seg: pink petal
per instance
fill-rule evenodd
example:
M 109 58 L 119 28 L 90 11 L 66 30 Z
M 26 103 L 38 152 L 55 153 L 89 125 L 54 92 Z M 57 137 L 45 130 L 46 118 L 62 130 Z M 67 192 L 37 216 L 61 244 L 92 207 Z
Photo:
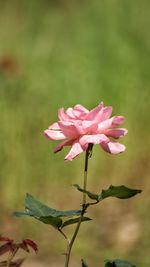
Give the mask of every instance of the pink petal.
M 106 130 L 112 127 L 112 118 L 110 119 L 106 119 L 108 120 L 102 121 L 102 122 L 98 124 L 98 132 L 100 133 L 104 133 L 105 131 Z
M 58 123 L 62 131 L 65 136 L 71 138 L 71 139 L 78 136 L 85 133 L 84 132 L 84 131 L 81 125 L 80 126 L 78 122 L 73 122 L 61 121 Z
M 109 119 L 112 113 L 112 108 L 110 105 L 109 107 L 105 107 L 101 109 L 101 113 L 100 111 L 99 117 L 97 121 L 99 122 Z
M 48 127 L 48 129 L 55 130 L 60 130 L 60 128 L 57 122 L 54 123 Z
M 55 147 L 54 152 L 56 153 L 62 150 L 64 146 L 69 146 L 73 144 L 74 142 L 74 140 L 68 140 L 64 141 L 60 143 Z
M 71 108 L 67 109 L 67 115 L 64 111 L 64 108 L 60 108 L 58 111 L 58 117 L 60 121 L 73 121 L 78 119 L 82 120 L 80 119 L 84 119 L 84 117 L 90 112 L 82 106 L 81 105 L 77 105 L 73 108 Z
M 99 133 L 98 128 L 99 123 L 101 123 L 107 120 L 107 121 L 102 124 L 102 131 L 99 132 L 103 132 L 103 127 L 105 130 L 105 124 L 108 128 L 109 127 L 112 125 L 112 121 L 110 118 L 110 121 L 108 120 L 107 119 L 111 116 L 112 112 L 112 107 L 106 107 L 104 108 L 102 107 L 92 120 L 87 120 L 87 117 L 86 118 L 82 123 L 83 127 L 85 130 L 90 132 L 91 133 Z M 107 125 L 108 122 L 108 127 Z
M 110 117 L 112 113 L 112 107 L 111 106 L 109 107 L 102 107 L 98 113 L 96 114 L 94 119 L 93 120 L 94 122 L 98 124 L 99 123 L 100 123 L 110 118 Z
M 97 133 L 97 123 L 94 122 L 96 121 L 90 121 L 84 120 L 82 123 L 82 127 L 85 133 L 90 132 L 92 134 L 93 133 Z
M 76 110 L 82 113 L 86 114 L 90 113 L 88 112 L 90 111 L 83 106 L 79 104 L 78 104 L 74 106 L 74 110 Z
M 128 133 L 128 130 L 123 128 L 116 128 L 112 129 L 107 129 L 105 132 L 106 135 L 110 137 L 117 138 L 122 137 Z
M 75 144 L 73 144 L 71 149 L 65 158 L 66 160 L 70 160 L 70 161 L 76 157 L 78 155 L 83 152 L 83 148 L 81 147 L 80 143 L 76 142 L 73 143 Z
M 119 125 L 123 124 L 125 118 L 122 116 L 116 116 L 112 117 L 112 124 L 115 128 L 115 126 L 119 126 Z
M 108 142 L 103 142 L 100 144 L 103 149 L 107 152 L 113 154 L 117 154 L 122 152 L 125 151 L 126 147 L 122 144 L 115 142 L 113 142 L 109 141 L 111 142 L 106 143 Z
M 87 114 L 86 119 L 87 120 L 94 120 L 97 115 L 101 110 L 104 106 L 103 102 L 101 102 L 97 107 L 93 109 Z
M 105 133 L 105 129 L 106 130 L 110 128 L 113 128 L 117 126 L 118 126 L 124 122 L 124 117 L 122 116 L 115 116 L 111 118 L 103 121 L 98 124 L 98 129 L 99 133 Z
M 60 108 L 58 111 L 58 117 L 60 121 L 65 121 L 70 119 L 70 117 L 64 112 L 64 108 Z
M 74 107 L 73 112 L 73 114 L 77 117 L 75 118 L 82 119 L 82 121 L 89 112 L 86 108 L 79 104 L 78 104 Z
M 87 148 L 87 146 L 89 143 L 96 144 L 100 144 L 102 142 L 109 142 L 109 138 L 108 138 L 103 134 L 96 134 L 94 135 L 85 135 L 80 138 L 79 141 L 82 147 Z
M 71 118 L 69 119 L 76 119 L 76 116 L 74 115 L 73 108 L 69 108 L 66 110 L 66 114 Z
M 54 140 L 62 140 L 66 138 L 66 136 L 59 130 L 50 130 L 48 129 L 44 131 L 44 135 L 49 139 Z

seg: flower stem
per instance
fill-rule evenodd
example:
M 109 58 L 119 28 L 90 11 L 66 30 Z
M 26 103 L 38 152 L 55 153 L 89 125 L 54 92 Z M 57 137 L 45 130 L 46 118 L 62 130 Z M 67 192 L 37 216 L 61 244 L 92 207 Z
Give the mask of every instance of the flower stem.
M 75 231 L 69 243 L 68 244 L 66 255 L 65 267 L 68 267 L 69 265 L 70 258 L 72 247 L 79 231 L 82 220 L 82 219 L 87 208 L 86 201 L 86 195 L 87 194 L 83 193 L 82 206 L 81 214 L 79 220 L 75 229 Z M 88 160 L 91 156 L 92 149 L 93 145 L 91 144 L 89 144 L 87 150 L 86 149 L 85 159 L 84 176 L 84 180 L 83 187 L 85 191 L 87 187 L 87 178 L 88 164 Z
M 87 176 L 88 166 L 89 152 L 89 146 L 87 150 L 86 149 L 85 160 L 84 174 L 84 178 L 83 189 L 86 190 L 87 186 Z M 86 203 L 86 195 L 87 194 L 83 193 L 83 198 L 82 203 L 83 207 Z

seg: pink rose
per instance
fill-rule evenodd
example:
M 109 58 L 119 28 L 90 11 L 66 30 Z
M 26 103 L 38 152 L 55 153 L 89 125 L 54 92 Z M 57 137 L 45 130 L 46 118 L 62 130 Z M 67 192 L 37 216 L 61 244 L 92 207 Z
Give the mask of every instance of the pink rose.
M 117 116 L 111 117 L 112 111 L 112 106 L 106 107 L 104 106 L 103 102 L 89 112 L 86 108 L 79 104 L 72 108 L 68 108 L 65 113 L 63 108 L 58 109 L 58 115 L 59 121 L 51 125 L 48 129 L 44 131 L 45 136 L 52 140 L 64 140 L 63 142 L 59 143 L 56 147 L 54 152 L 58 152 L 65 146 L 72 146 L 69 152 L 65 158 L 67 160 L 71 160 L 82 152 L 87 150 L 89 143 L 96 144 L 100 144 L 101 148 L 107 152 L 113 154 L 117 154 L 122 152 L 125 150 L 125 146 L 113 140 L 123 136 L 128 133 L 127 129 L 121 128 L 116 128 L 124 122 L 124 116 Z

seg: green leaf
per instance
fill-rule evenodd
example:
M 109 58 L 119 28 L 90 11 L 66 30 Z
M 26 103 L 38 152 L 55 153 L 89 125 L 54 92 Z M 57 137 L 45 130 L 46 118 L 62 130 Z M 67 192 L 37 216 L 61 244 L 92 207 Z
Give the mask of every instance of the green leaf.
M 15 216 L 18 217 L 30 216 L 29 212 L 28 214 L 27 211 L 23 212 L 13 212 L 14 217 Z
M 127 199 L 132 197 L 136 195 L 137 194 L 142 192 L 142 190 L 136 189 L 132 189 L 127 187 L 123 185 L 119 186 L 115 186 L 111 185 L 108 189 L 104 190 L 99 194 L 96 194 L 89 191 L 85 190 L 77 184 L 72 185 L 77 188 L 77 190 L 84 193 L 88 195 L 88 197 L 99 202 L 100 201 L 108 197 L 114 197 L 122 199 Z
M 81 211 L 79 210 L 75 210 L 61 211 L 54 209 L 51 208 L 44 204 L 38 200 L 36 199 L 32 196 L 28 194 L 26 195 L 25 204 L 25 208 L 27 212 L 29 212 L 35 216 L 39 217 L 44 216 L 61 217 L 68 217 L 77 216 L 81 214 Z
M 75 210 L 61 211 L 53 209 L 42 203 L 38 200 L 36 199 L 32 196 L 28 194 L 27 193 L 25 200 L 25 212 L 15 212 L 14 215 L 18 217 L 26 216 L 30 216 L 46 224 L 49 224 L 57 228 L 60 228 L 62 224 L 62 219 L 59 218 L 61 217 L 67 217 L 78 216 L 82 213 L 81 212 L 80 210 Z
M 105 260 L 105 267 L 136 267 L 136 266 L 125 260 L 116 259 L 114 260 Z
M 82 261 L 81 259 L 82 267 L 88 267 L 88 266 L 82 258 Z
M 104 198 L 110 197 L 114 197 L 122 199 L 127 199 L 132 197 L 136 195 L 137 194 L 142 192 L 142 190 L 135 189 L 131 189 L 124 186 L 125 185 L 117 186 L 112 186 L 112 185 L 106 190 L 102 190 L 101 194 L 99 196 L 99 200 L 106 199 Z
M 64 222 L 63 223 L 61 227 L 62 228 L 69 225 L 76 223 L 78 223 L 80 219 L 80 217 L 77 218 L 71 219 L 70 219 Z M 93 220 L 87 217 L 82 217 L 81 222 L 83 222 Z
M 44 223 L 47 224 L 49 224 L 57 228 L 60 228 L 62 224 L 62 219 L 61 219 L 58 217 L 46 216 L 48 217 L 44 216 L 46 217 L 40 217 L 39 220 Z
M 98 194 L 95 194 L 89 191 L 83 189 L 77 184 L 72 185 L 77 188 L 77 190 L 86 194 L 87 194 L 90 199 L 97 200 L 98 202 L 99 196 Z

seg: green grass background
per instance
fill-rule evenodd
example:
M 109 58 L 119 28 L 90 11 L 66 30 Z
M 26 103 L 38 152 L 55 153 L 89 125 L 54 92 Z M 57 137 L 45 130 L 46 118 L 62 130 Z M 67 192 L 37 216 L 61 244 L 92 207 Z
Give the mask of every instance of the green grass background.
M 107 105 L 113 105 L 113 115 L 123 115 L 127 118 L 124 126 L 128 128 L 130 134 L 121 140 L 127 147 L 126 153 L 116 156 L 108 155 L 95 145 L 89 168 L 89 188 L 96 191 L 107 187 L 111 184 L 117 185 L 122 184 L 133 187 L 143 189 L 143 193 L 133 199 L 125 201 L 110 199 L 101 206 L 95 207 L 89 211 L 89 216 L 93 217 L 93 222 L 84 223 L 74 249 L 72 260 L 80 265 L 80 258 L 84 257 L 90 266 L 103 266 L 104 258 L 123 258 L 133 261 L 137 266 L 148 267 L 150 263 L 149 254 L 150 239 L 149 212 L 150 205 L 149 158 L 150 143 L 149 134 L 150 126 L 149 122 L 150 106 L 150 60 L 150 38 L 149 34 L 150 20 L 150 1 L 146 0 L 95 0 L 91 1 L 67 0 L 32 0 L 28 1 L 6 0 L 0 2 L 0 62 L 7 58 L 16 63 L 13 71 L 8 67 L 0 69 L 0 152 L 0 175 L 1 233 L 17 238 L 32 238 L 40 245 L 40 251 L 37 257 L 41 260 L 59 263 L 63 266 L 63 255 L 65 242 L 53 229 L 27 218 L 20 220 L 12 217 L 12 210 L 23 210 L 23 202 L 26 192 L 30 193 L 55 208 L 61 209 L 78 208 L 80 204 L 81 194 L 71 187 L 72 183 L 82 183 L 84 155 L 81 155 L 72 162 L 63 162 L 67 149 L 58 154 L 54 155 L 53 150 L 56 144 L 46 139 L 43 135 L 43 131 L 53 122 L 57 120 L 57 108 L 62 107 L 68 107 L 80 103 L 90 109 L 94 107 L 102 101 Z M 74 229 L 70 226 L 69 234 Z

